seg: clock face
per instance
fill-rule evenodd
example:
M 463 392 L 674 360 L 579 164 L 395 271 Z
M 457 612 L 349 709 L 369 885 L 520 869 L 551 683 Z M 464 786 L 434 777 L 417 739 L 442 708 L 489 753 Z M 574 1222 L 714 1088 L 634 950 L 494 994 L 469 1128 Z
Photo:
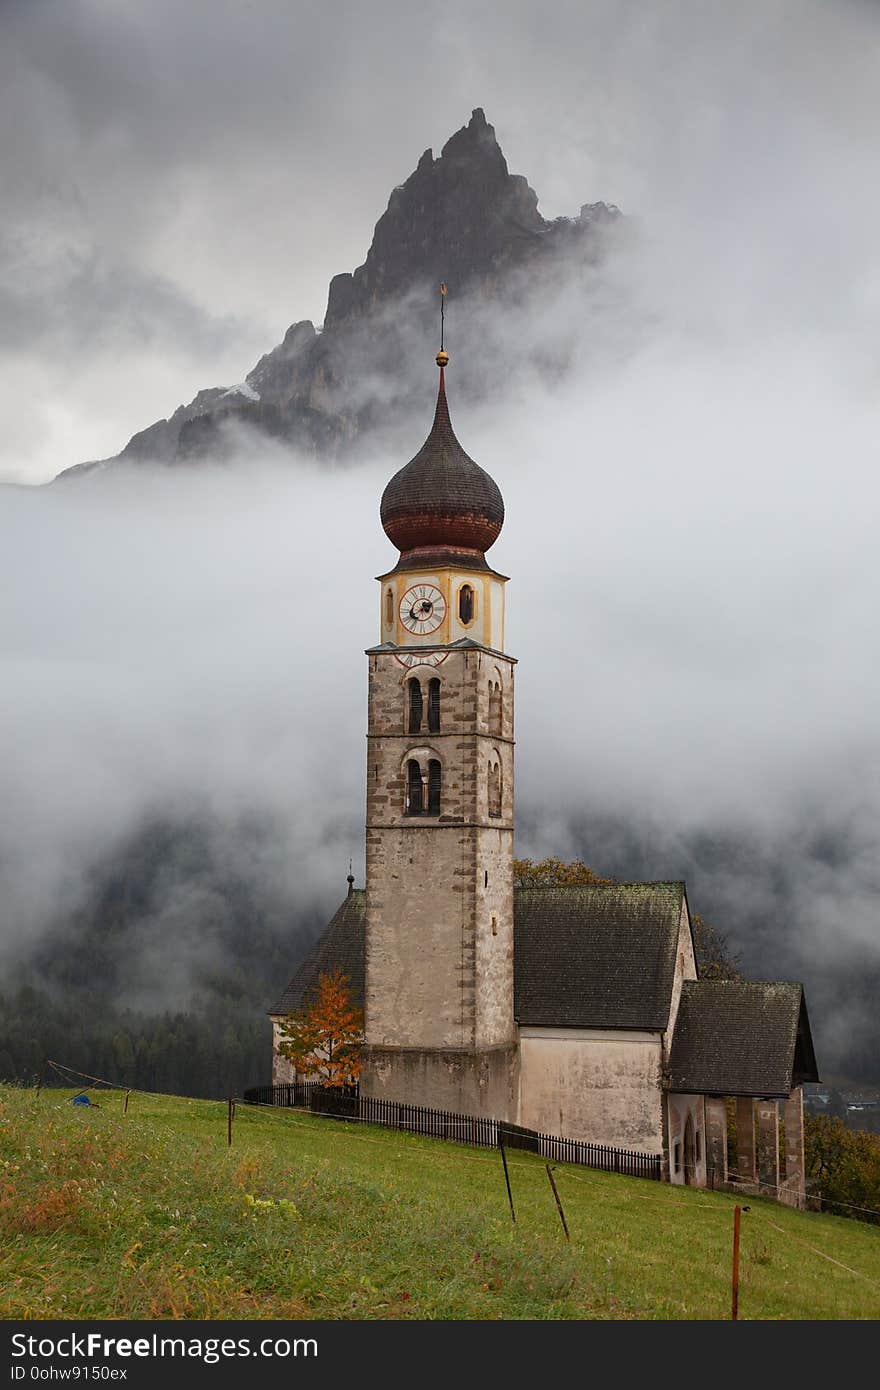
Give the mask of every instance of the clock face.
M 425 635 L 435 632 L 442 624 L 446 615 L 446 602 L 440 590 L 430 583 L 420 583 L 409 588 L 402 597 L 399 609 L 400 620 L 406 629 L 415 635 Z
M 430 651 L 422 654 L 413 652 L 395 653 L 395 659 L 403 666 L 409 668 L 416 666 L 426 666 L 435 667 L 440 665 L 447 658 L 448 652 Z

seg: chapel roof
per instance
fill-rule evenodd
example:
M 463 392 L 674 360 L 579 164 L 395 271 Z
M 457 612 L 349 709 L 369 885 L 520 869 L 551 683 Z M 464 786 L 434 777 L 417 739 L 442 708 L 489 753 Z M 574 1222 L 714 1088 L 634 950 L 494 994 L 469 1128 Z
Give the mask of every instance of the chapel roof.
M 307 992 L 316 985 L 321 974 L 339 968 L 348 978 L 352 998 L 360 1005 L 363 1001 L 365 980 L 365 932 L 366 894 L 364 889 L 353 889 L 344 900 L 308 956 L 300 964 L 277 1003 L 268 1011 L 270 1015 L 286 1015 L 301 1008 Z
M 522 1025 L 662 1030 L 668 1023 L 679 926 L 685 889 L 682 882 L 514 888 L 514 964 L 515 1016 Z M 365 977 L 365 892 L 356 889 L 342 904 L 309 956 L 299 967 L 271 1014 L 285 1014 L 299 1008 L 321 973 L 339 966 L 349 978 L 353 999 L 362 1003 Z
M 518 888 L 514 894 L 515 947 L 514 951 L 515 1015 L 520 1025 L 664 1030 L 668 1022 L 680 921 L 685 891 L 684 882 L 592 884 Z
M 669 1084 L 672 1091 L 699 1094 L 759 1096 L 787 1096 L 796 1085 L 819 1080 L 803 989 L 799 982 L 685 981 L 682 991 L 669 1063 Z

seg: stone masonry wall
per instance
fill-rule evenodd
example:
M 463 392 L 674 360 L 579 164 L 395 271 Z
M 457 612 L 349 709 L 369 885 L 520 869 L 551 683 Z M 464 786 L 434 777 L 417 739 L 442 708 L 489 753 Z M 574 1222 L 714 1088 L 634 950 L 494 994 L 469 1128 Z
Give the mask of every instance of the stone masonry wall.
M 513 661 L 481 649 L 451 650 L 440 666 L 404 668 L 391 652 L 370 654 L 367 792 L 367 891 L 365 1016 L 367 1053 L 379 1068 L 379 1049 L 484 1051 L 511 1047 L 516 1038 L 513 1014 Z M 406 766 L 409 758 L 437 758 L 443 767 L 440 816 L 405 814 Z M 422 679 L 424 716 L 420 733 L 409 735 L 407 680 Z M 441 680 L 440 732 L 428 732 L 428 680 Z M 501 816 L 489 816 L 489 761 L 499 764 L 502 781 Z M 490 731 L 489 680 L 501 681 L 503 716 L 500 730 Z M 430 1064 L 393 1069 L 419 1091 L 425 1091 Z M 434 1097 L 417 1103 L 438 1104 L 436 1079 L 429 1084 Z M 501 1071 L 506 1077 L 510 1061 L 503 1061 Z M 418 1101 L 413 1094 L 391 1098 Z M 385 1055 L 384 1072 L 392 1065 Z

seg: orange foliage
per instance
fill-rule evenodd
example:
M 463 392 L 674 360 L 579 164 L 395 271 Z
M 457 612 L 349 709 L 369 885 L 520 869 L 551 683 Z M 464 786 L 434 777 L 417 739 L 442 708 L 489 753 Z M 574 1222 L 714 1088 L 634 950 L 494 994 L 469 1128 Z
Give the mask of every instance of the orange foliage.
M 289 1016 L 282 1028 L 283 1041 L 279 1045 L 278 1051 L 293 1063 L 297 1071 L 308 1077 L 319 1079 L 327 1086 L 342 1087 L 353 1084 L 358 1078 L 361 1068 L 360 1049 L 363 1038 L 363 1013 L 352 1002 L 348 978 L 338 968 L 320 976 L 314 996 L 305 1009 Z

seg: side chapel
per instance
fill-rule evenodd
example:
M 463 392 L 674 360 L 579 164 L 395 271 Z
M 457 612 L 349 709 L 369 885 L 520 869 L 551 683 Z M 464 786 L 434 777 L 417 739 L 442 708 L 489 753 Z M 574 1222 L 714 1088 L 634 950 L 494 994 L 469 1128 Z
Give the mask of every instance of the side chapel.
M 505 578 L 485 558 L 503 526 L 504 504 L 497 483 L 465 453 L 452 429 L 445 389 L 446 352 L 441 349 L 439 389 L 433 425 L 420 451 L 386 485 L 380 522 L 401 555 L 393 569 L 380 577 L 380 642 L 368 650 L 366 888 L 350 891 L 273 1008 L 275 1085 L 294 1080 L 291 1064 L 276 1051 L 281 1023 L 303 1004 L 322 972 L 341 967 L 366 1014 L 361 1092 L 389 1099 L 507 1120 L 547 1133 L 661 1155 L 664 1176 L 674 1184 L 728 1181 L 728 1097 L 736 1104 L 737 1182 L 776 1188 L 783 1200 L 801 1204 L 804 1192 L 802 1082 L 819 1080 L 801 984 L 699 980 L 685 884 L 677 881 L 514 888 L 514 658 L 505 651 Z M 784 1117 L 785 1179 L 780 1183 L 779 1120 Z

